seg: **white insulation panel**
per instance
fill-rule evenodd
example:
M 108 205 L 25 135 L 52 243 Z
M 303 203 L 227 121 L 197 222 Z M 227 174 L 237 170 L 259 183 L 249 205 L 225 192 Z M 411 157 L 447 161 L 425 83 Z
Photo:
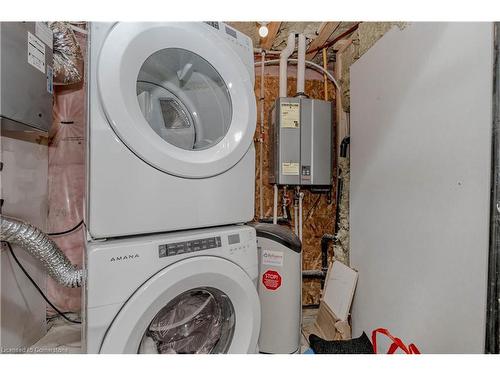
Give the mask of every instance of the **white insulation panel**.
M 492 23 L 414 23 L 401 30 L 393 28 L 351 67 L 351 266 L 359 271 L 359 279 L 353 305 L 352 318 L 354 336 L 384 326 L 407 343 L 414 342 L 424 353 L 480 353 L 484 351 L 486 311 L 492 111 L 493 27 Z

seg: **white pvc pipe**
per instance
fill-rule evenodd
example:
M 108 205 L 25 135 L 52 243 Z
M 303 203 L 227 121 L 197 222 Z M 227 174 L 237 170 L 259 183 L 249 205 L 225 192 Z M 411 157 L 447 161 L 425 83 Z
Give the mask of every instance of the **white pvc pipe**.
M 305 90 L 305 67 L 306 45 L 306 38 L 304 34 L 299 34 L 298 39 L 298 52 L 297 75 L 297 86 L 296 90 L 297 94 L 304 94 Z
M 316 69 L 327 75 L 327 77 L 331 80 L 338 90 L 341 90 L 341 86 L 339 84 L 330 72 L 329 72 L 321 66 L 311 61 L 307 60 L 305 61 L 306 65 L 307 65 Z M 281 61 L 276 59 L 277 60 L 269 60 L 265 61 L 264 65 L 273 65 L 278 63 Z M 296 63 L 299 61 L 296 59 L 288 59 L 289 64 L 290 63 Z M 259 65 L 262 63 L 260 62 L 255 62 L 254 65 Z
M 296 203 L 294 203 L 294 219 L 293 217 L 294 223 L 294 232 L 297 236 L 298 234 L 298 204 Z
M 264 126 L 264 98 L 265 94 L 264 85 L 265 52 L 263 51 L 261 55 L 261 60 L 260 95 L 259 101 L 260 107 L 260 124 L 259 131 L 260 129 L 259 140 L 259 216 L 262 220 L 264 216 L 263 199 L 263 158 Z
M 298 235 L 301 242 L 302 242 L 302 231 L 303 227 L 302 218 L 302 214 L 303 208 L 302 204 L 303 196 L 304 195 L 301 191 L 299 194 L 299 235 Z
M 294 51 L 295 45 L 295 33 L 290 33 L 288 37 L 287 45 L 282 51 L 280 55 L 279 64 L 279 97 L 287 97 L 287 67 L 288 67 L 287 63 L 288 59 Z
M 274 189 L 273 208 L 273 224 L 277 224 L 277 216 L 278 198 L 278 188 L 277 184 L 274 184 Z

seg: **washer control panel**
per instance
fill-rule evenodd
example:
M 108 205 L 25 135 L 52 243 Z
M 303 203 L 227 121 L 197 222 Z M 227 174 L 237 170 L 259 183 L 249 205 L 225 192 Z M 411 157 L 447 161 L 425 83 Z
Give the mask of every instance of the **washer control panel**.
M 242 252 L 244 253 L 251 248 L 252 240 L 251 235 L 247 232 L 238 233 L 230 234 L 228 236 L 229 254 L 234 255 Z
M 211 237 L 193 240 L 172 243 L 159 245 L 159 256 L 160 258 L 193 252 L 206 250 L 221 247 L 222 245 L 220 235 L 215 237 Z

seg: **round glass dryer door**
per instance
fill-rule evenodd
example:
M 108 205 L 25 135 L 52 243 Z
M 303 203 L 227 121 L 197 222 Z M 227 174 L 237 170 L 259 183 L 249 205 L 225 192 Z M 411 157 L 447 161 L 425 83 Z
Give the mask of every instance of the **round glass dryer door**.
M 232 105 L 229 91 L 223 79 L 215 69 L 208 61 L 190 51 L 174 48 L 170 48 L 155 52 L 145 61 L 140 70 L 137 80 L 137 97 L 141 111 L 151 127 L 162 139 L 171 144 L 186 150 L 200 150 L 208 148 L 218 143 L 226 135 L 231 123 L 232 113 Z
M 110 125 L 118 137 L 131 151 L 145 162 L 164 172 L 185 178 L 199 178 L 210 177 L 224 172 L 232 167 L 245 155 L 253 141 L 256 117 L 256 106 L 253 88 L 253 79 L 239 56 L 229 42 L 220 36 L 219 31 L 203 23 L 118 23 L 111 30 L 104 41 L 99 57 L 97 73 L 97 81 L 102 107 Z M 245 58 L 251 58 L 251 52 Z

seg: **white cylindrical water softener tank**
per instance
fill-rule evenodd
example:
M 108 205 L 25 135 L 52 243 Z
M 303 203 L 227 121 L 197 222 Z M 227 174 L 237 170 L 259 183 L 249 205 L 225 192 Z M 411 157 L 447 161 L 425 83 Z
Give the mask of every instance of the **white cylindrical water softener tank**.
M 258 289 L 261 305 L 261 329 L 258 344 L 260 352 L 274 354 L 297 353 L 300 349 L 301 325 L 301 310 L 302 306 L 301 295 L 302 284 L 301 257 L 301 243 L 297 236 L 288 228 L 277 225 L 260 223 L 256 225 L 259 259 L 259 282 Z

